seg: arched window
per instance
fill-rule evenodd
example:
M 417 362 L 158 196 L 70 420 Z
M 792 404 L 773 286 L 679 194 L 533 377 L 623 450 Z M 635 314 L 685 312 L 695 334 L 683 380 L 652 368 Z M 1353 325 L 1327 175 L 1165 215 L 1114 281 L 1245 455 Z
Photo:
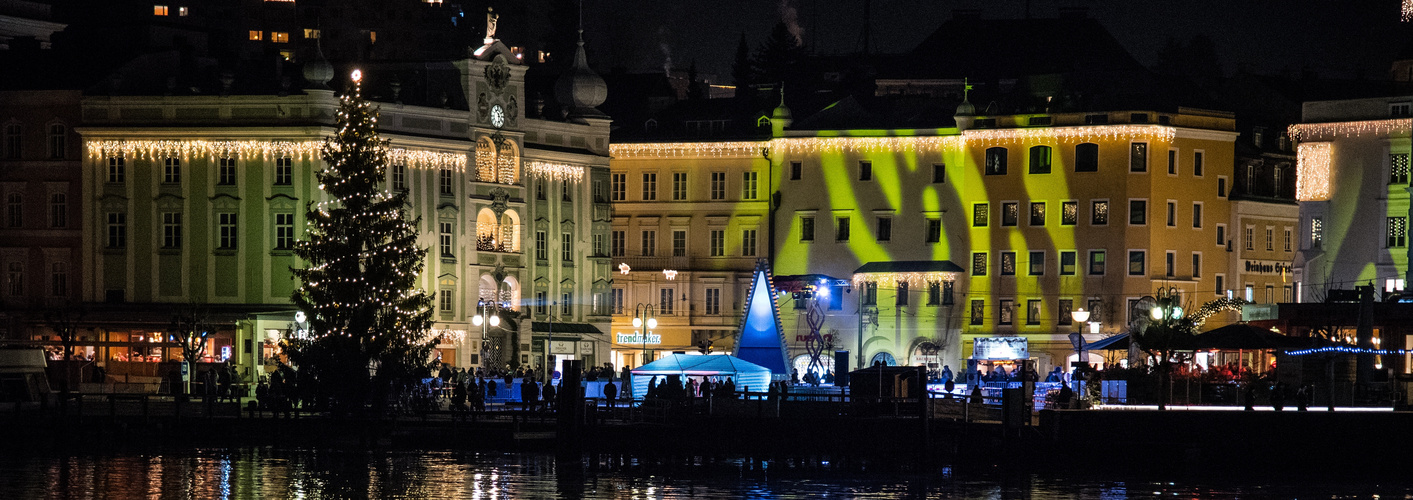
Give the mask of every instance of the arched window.
M 506 184 L 514 184 L 518 181 L 519 153 L 518 148 L 513 141 L 507 140 L 502 141 L 498 144 L 489 137 L 481 137 L 477 142 L 476 155 L 476 181 Z
M 1098 145 L 1093 143 L 1082 143 L 1075 146 L 1075 172 L 1097 172 L 1098 168 Z
M 1005 175 L 1007 172 L 1007 160 L 1008 150 L 1004 147 L 994 147 L 986 150 L 985 155 L 985 175 Z
M 507 210 L 498 218 L 490 208 L 482 208 L 477 215 L 477 235 L 476 246 L 478 251 L 509 252 L 517 252 L 521 250 L 520 239 L 521 223 L 518 213 L 513 210 Z
M 1029 174 L 1047 174 L 1051 172 L 1051 147 L 1041 145 L 1032 147 L 1029 149 Z

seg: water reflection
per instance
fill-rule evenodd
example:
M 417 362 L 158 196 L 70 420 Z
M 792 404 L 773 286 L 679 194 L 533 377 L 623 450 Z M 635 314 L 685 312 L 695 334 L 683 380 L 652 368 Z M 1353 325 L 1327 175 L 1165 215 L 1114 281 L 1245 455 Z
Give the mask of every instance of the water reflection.
M 86 455 L 0 455 L 0 499 L 27 498 L 201 498 L 281 498 L 304 499 L 343 498 L 446 499 L 569 498 L 906 498 L 943 497 L 1008 499 L 1049 498 L 1090 498 L 1113 499 L 1164 497 L 1200 498 L 1218 496 L 1336 496 L 1343 498 L 1407 498 L 1413 491 L 1409 483 L 1310 480 L 1298 482 L 1200 478 L 1174 481 L 1124 480 L 1100 476 L 1084 479 L 1056 475 L 979 473 L 961 474 L 945 467 L 923 473 L 870 468 L 868 464 L 842 465 L 825 461 L 730 459 L 706 457 L 644 457 L 597 455 L 558 460 L 553 455 L 433 451 L 359 451 L 262 448 L 122 452 Z

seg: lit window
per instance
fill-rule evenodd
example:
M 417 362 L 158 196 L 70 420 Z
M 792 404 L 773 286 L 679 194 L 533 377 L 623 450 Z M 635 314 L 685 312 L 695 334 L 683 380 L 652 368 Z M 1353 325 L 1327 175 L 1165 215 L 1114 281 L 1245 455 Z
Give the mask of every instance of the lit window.
M 289 32 L 271 32 L 270 37 L 271 41 L 278 43 L 287 43 L 289 40 Z
M 189 12 L 187 7 L 178 7 L 178 15 L 182 17 L 188 16 Z
M 248 39 L 252 41 L 257 41 L 262 40 L 263 36 L 263 32 L 258 30 L 250 30 L 249 32 Z
M 282 59 L 286 61 L 292 61 L 294 57 L 294 51 L 290 50 L 280 50 L 279 53 Z
M 369 39 L 370 43 L 376 43 L 377 37 L 377 32 L 375 31 L 369 31 Z
M 303 35 L 305 39 L 317 39 L 321 38 L 321 29 L 303 29 Z
M 154 16 L 169 16 L 169 7 L 165 5 L 154 5 L 153 10 Z

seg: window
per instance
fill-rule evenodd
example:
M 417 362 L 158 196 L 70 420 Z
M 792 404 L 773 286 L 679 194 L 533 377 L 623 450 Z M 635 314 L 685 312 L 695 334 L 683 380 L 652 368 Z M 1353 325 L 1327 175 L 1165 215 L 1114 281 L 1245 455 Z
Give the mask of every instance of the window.
M 791 171 L 790 178 L 792 180 L 800 180 L 802 177 L 802 161 L 791 161 L 790 164 Z
M 441 195 L 453 195 L 454 191 L 453 171 L 449 168 L 441 168 L 439 171 L 439 191 Z
M 591 184 L 591 191 L 594 203 L 605 203 L 609 200 L 605 197 L 604 184 L 601 179 L 594 179 Z
M 20 159 L 22 156 L 22 126 L 18 124 L 7 124 L 4 129 L 5 157 L 9 159 Z
M 217 185 L 232 186 L 236 184 L 236 159 L 227 157 L 218 159 L 217 176 Z
M 64 297 L 68 295 L 67 284 L 67 263 L 61 262 L 56 262 L 51 265 L 51 292 L 53 296 L 60 297 Z
M 248 40 L 253 41 L 259 41 L 263 39 L 263 32 L 256 30 L 249 30 L 248 33 Z
M 672 199 L 678 201 L 687 200 L 687 173 L 683 172 L 674 172 L 672 175 Z
M 1147 153 L 1148 147 L 1147 143 L 1136 142 L 1131 144 L 1130 151 L 1130 172 L 1147 172 Z
M 407 190 L 407 166 L 404 164 L 394 164 L 391 169 L 392 186 L 392 190 L 403 191 Z
M 655 201 L 657 197 L 656 177 L 656 173 L 643 173 L 642 196 L 642 201 Z
M 1390 154 L 1390 184 L 1409 184 L 1409 154 Z
M 909 284 L 905 281 L 899 281 L 896 286 L 895 295 L 895 305 L 900 306 L 907 306 L 909 303 Z
M 610 232 L 610 255 L 614 257 L 623 257 L 626 253 L 626 231 L 619 230 L 615 230 Z
M 548 259 L 548 251 L 547 232 L 543 231 L 536 231 L 535 236 L 536 245 L 535 246 L 535 250 L 536 260 L 545 261 Z
M 562 236 L 561 243 L 561 253 L 562 261 L 567 262 L 573 262 L 573 240 L 572 233 L 565 232 L 560 235 Z
M 942 282 L 942 305 L 950 305 L 954 304 L 954 300 L 955 282 L 950 280 Z
M 1176 201 L 1168 201 L 1166 205 L 1167 209 L 1167 217 L 1166 222 L 1168 227 L 1176 227 Z
M 1169 278 L 1175 277 L 1175 252 L 1171 251 L 1165 251 L 1165 276 Z
M 1292 252 L 1292 241 L 1293 243 L 1292 233 L 1293 231 L 1291 227 L 1285 227 L 1283 230 L 1283 252 Z
M 285 157 L 276 158 L 274 185 L 292 185 L 292 162 L 291 158 Z
M 1391 248 L 1398 248 L 1406 246 L 1406 217 L 1387 217 L 1387 246 Z
M 613 314 L 621 315 L 624 314 L 624 305 L 625 301 L 624 296 L 624 289 L 620 288 L 614 288 L 612 291 L 612 300 Z
M 277 43 L 288 43 L 289 39 L 289 32 L 273 32 L 273 30 L 270 34 L 270 41 Z
M 656 230 L 643 230 L 641 233 L 641 256 L 655 256 L 656 236 Z
M 705 288 L 705 314 L 710 315 L 721 315 L 721 288 Z
M 536 314 L 541 315 L 546 315 L 549 310 L 549 301 L 547 296 L 547 292 L 541 291 L 535 292 Z
M 1071 314 L 1073 310 L 1073 299 L 1058 299 L 1056 316 L 1058 325 L 1065 326 L 1073 324 L 1073 319 Z
M 1075 146 L 1075 172 L 1097 172 L 1098 168 L 1098 145 L 1093 143 L 1082 143 Z
M 1249 194 L 1254 192 L 1256 181 L 1256 165 L 1247 165 L 1246 172 L 1246 180 L 1245 193 Z
M 67 196 L 63 193 L 55 193 L 51 195 L 50 206 L 50 227 L 55 228 L 63 228 L 67 226 Z
M 973 227 L 987 227 L 989 223 L 989 203 L 973 204 Z
M 1032 202 L 1030 205 L 1030 226 L 1044 226 L 1046 222 L 1046 202 Z
M 181 161 L 179 158 L 169 157 L 164 159 L 164 173 L 163 182 L 169 184 L 181 183 Z
M 1002 215 L 1001 226 L 1005 227 L 1009 227 L 1018 225 L 1018 202 L 1004 202 L 1002 205 Z
M 1129 225 L 1146 225 L 1146 200 L 1129 200 Z
M 672 230 L 672 256 L 677 257 L 685 257 L 687 254 L 687 230 Z
M 754 257 L 757 255 L 758 239 L 758 229 L 747 229 L 742 231 L 742 250 L 741 255 L 745 257 Z
M 1191 278 L 1195 280 L 1201 277 L 1201 253 L 1194 252 L 1191 256 Z
M 1264 303 L 1270 304 L 1274 302 L 1274 286 L 1269 284 L 1264 286 L 1265 292 L 1265 298 Z
M 1045 269 L 1045 251 L 1031 251 L 1029 254 L 1029 275 L 1034 276 L 1039 276 L 1044 275 Z
M 162 214 L 163 240 L 163 248 L 172 249 L 180 248 L 182 241 L 182 214 L 178 212 L 166 212 Z
M 438 294 L 440 305 L 440 311 L 447 313 L 452 313 L 453 311 L 455 300 L 453 290 L 443 289 Z
M 850 217 L 836 217 L 836 241 L 848 241 L 850 234 Z
M 717 257 L 724 256 L 724 230 L 709 230 L 709 248 L 710 256 Z
M 945 164 L 941 163 L 936 163 L 932 165 L 932 183 L 945 183 L 946 175 L 946 171 Z
M 153 5 L 153 16 L 169 16 L 169 6 L 165 5 Z
M 305 28 L 303 31 L 303 38 L 308 39 L 317 39 L 321 38 L 322 33 L 320 29 L 312 29 Z
M 970 316 L 970 325 L 980 325 L 984 324 L 985 300 L 971 300 Z
M 1109 202 L 1106 200 L 1092 201 L 1091 225 L 1107 225 L 1109 218 Z
M 1413 114 L 1413 103 L 1403 102 L 1405 103 L 1391 103 L 1389 108 L 1390 112 L 1390 117 L 1398 118 L 1401 117 L 1407 117 Z
M 599 257 L 607 255 L 605 244 L 605 236 L 601 233 L 594 233 L 591 238 L 592 240 L 592 248 L 593 256 Z
M 1219 176 L 1217 186 L 1218 194 L 1217 192 L 1218 197 L 1226 197 L 1227 193 L 1227 178 L 1224 176 Z
M 1014 301 L 1011 299 L 1002 299 L 999 301 L 998 314 L 998 325 L 1010 325 L 1014 323 L 1013 316 Z
M 1000 275 L 1005 276 L 1014 276 L 1016 273 L 1016 256 L 1015 252 L 1000 252 Z
M 1226 246 L 1226 224 L 1218 224 L 1215 226 L 1216 238 L 1216 245 L 1220 247 Z
M 1244 233 L 1245 246 L 1245 250 L 1254 250 L 1254 226 L 1246 226 Z
M 753 200 L 757 199 L 757 187 L 758 172 L 745 172 L 743 175 L 743 185 L 742 200 Z
M 13 228 L 23 227 L 23 194 L 14 192 L 7 195 L 7 226 Z
M 801 237 L 800 239 L 802 242 L 813 241 L 815 230 L 814 223 L 815 221 L 813 216 L 801 216 Z
M 726 184 L 726 174 L 723 172 L 712 172 L 710 175 L 710 200 L 725 200 Z
M 226 212 L 217 214 L 218 234 L 218 241 L 217 248 L 223 250 L 231 250 L 236 249 L 238 233 L 237 229 L 237 213 Z
M 1311 248 L 1318 249 L 1322 247 L 1323 235 L 1323 225 L 1321 217 L 1312 217 L 1310 223 Z
M 547 200 L 546 190 L 545 192 L 547 181 L 542 179 L 540 182 L 536 182 L 534 191 L 536 200 Z
M 7 280 L 9 285 L 8 290 L 10 295 L 15 296 L 20 296 L 24 294 L 24 285 L 23 281 L 24 276 L 23 263 L 17 261 L 15 262 L 10 262 L 7 267 Z
M 863 295 L 861 298 L 864 304 L 871 306 L 877 304 L 877 282 L 866 282 L 862 291 Z
M 1008 150 L 1003 147 L 995 147 L 986 149 L 985 156 L 985 175 L 1005 175 L 1007 167 L 1007 158 Z
M 1274 229 L 1271 227 L 1266 227 L 1265 230 L 1265 250 L 1269 252 L 1273 250 L 1274 246 L 1273 241 L 1273 235 Z
M 1216 274 L 1214 279 L 1215 283 L 1215 294 L 1220 296 L 1225 294 L 1225 274 Z
M 110 212 L 106 214 L 107 224 L 107 243 L 106 248 L 115 249 L 121 249 L 126 247 L 126 214 L 121 212 Z
M 289 250 L 293 248 L 294 242 L 294 214 L 290 213 L 275 214 L 276 244 L 275 250 Z
M 1089 253 L 1089 269 L 1088 274 L 1092 276 L 1097 276 L 1104 275 L 1106 270 L 1106 252 L 1102 250 L 1091 250 Z
M 1065 276 L 1072 276 L 1076 275 L 1077 263 L 1077 252 L 1073 251 L 1060 251 L 1059 255 L 1060 275 Z
M 665 316 L 673 314 L 674 306 L 674 289 L 670 288 L 661 288 L 660 292 L 659 309 L 658 313 Z
M 1027 312 L 1026 325 L 1039 325 L 1042 313 L 1041 300 L 1031 299 L 1027 301 Z
M 1202 210 L 1203 206 L 1201 202 L 1194 202 L 1193 207 L 1192 227 L 1196 229 L 1202 228 Z
M 610 185 L 611 201 L 626 201 L 626 174 L 622 173 L 612 173 L 610 177 Z
M 1065 201 L 1061 203 L 1061 226 L 1072 226 L 1077 224 L 1078 210 L 1078 201 Z
M 986 276 L 988 271 L 988 254 L 983 252 L 977 252 L 972 254 L 973 258 L 972 267 L 972 275 L 977 276 Z
M 1051 164 L 1052 148 L 1048 146 L 1034 146 L 1029 149 L 1029 174 L 1046 174 L 1051 173 Z
M 1128 275 L 1133 276 L 1141 276 L 1145 274 L 1146 256 L 1146 252 L 1141 250 L 1129 250 L 1128 269 Z
M 868 181 L 872 180 L 872 166 L 871 161 L 859 161 L 859 181 Z
M 877 220 L 877 241 L 891 241 L 891 233 L 892 219 L 889 217 L 879 217 Z
M 444 258 L 449 258 L 454 257 L 453 246 L 453 225 L 449 222 L 439 222 L 439 245 L 440 255 Z
M 940 288 L 941 286 L 939 282 L 932 281 L 927 283 L 928 288 L 927 293 L 926 305 L 933 306 L 939 305 L 940 295 Z
M 1192 169 L 1194 177 L 1202 177 L 1204 174 L 1204 152 L 1200 151 L 1194 151 Z
M 1178 151 L 1175 149 L 1168 149 L 1167 160 L 1168 162 L 1167 166 L 1168 174 L 1174 176 L 1178 174 L 1177 155 Z
M 50 159 L 64 159 L 66 151 L 66 126 L 61 124 L 50 124 L 48 138 L 49 156 Z
M 1284 190 L 1283 188 L 1285 184 L 1284 179 L 1286 168 L 1281 165 L 1276 165 L 1273 170 L 1273 180 L 1272 184 L 1273 188 L 1272 196 L 1281 196 Z
M 116 155 L 108 157 L 108 173 L 107 182 L 112 183 L 121 183 L 125 182 L 125 157 L 121 155 Z
M 925 225 L 925 242 L 932 243 L 940 242 L 941 230 L 942 225 L 940 218 L 927 218 Z

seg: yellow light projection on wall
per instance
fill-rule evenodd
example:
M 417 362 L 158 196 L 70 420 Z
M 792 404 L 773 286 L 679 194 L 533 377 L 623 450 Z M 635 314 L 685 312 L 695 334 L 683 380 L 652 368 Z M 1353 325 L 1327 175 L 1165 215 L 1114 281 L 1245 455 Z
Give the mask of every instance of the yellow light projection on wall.
M 1302 143 L 1297 146 L 1297 200 L 1302 201 L 1328 201 L 1330 197 L 1330 180 L 1332 153 L 1332 145 L 1328 143 Z

